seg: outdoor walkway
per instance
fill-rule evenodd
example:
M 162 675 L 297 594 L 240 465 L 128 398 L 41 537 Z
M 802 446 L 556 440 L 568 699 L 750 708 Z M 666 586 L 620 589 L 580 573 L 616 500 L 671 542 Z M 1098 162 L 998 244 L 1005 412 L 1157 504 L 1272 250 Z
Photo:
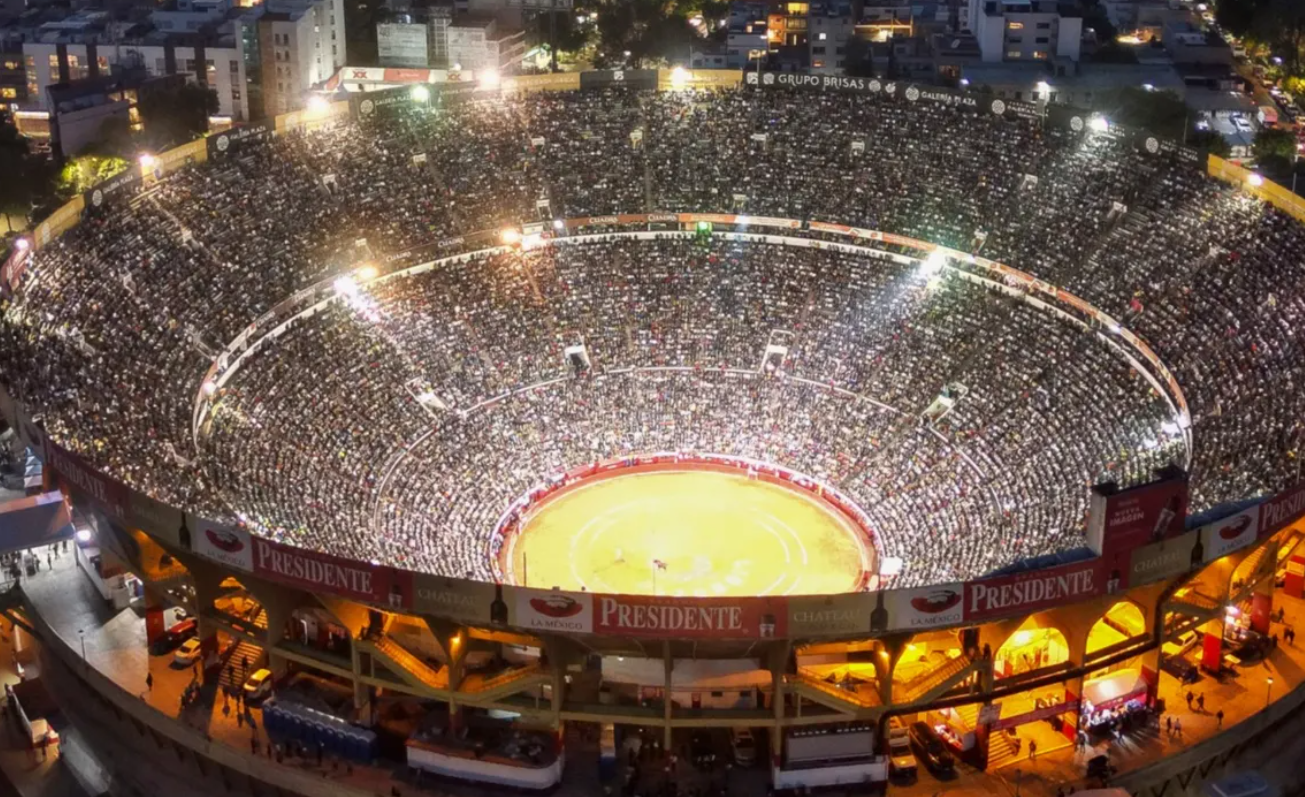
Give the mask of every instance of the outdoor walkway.
M 199 700 L 182 713 L 179 697 L 195 676 L 190 668 L 173 668 L 171 656 L 150 656 L 146 647 L 143 621 L 134 610 L 112 611 L 68 555 L 24 584 L 28 596 L 45 621 L 76 648 L 83 638 L 87 662 L 158 710 L 184 722 L 237 749 L 268 754 L 258 708 L 237 715 L 234 703 L 224 712 L 224 700 L 214 684 L 203 689 Z M 1182 721 L 1183 735 L 1170 738 L 1160 731 L 1078 752 L 1067 741 L 1058 750 L 1040 746 L 1036 761 L 1023 757 L 987 774 L 965 767 L 953 781 L 939 782 L 924 772 L 915 786 L 894 786 L 893 793 L 912 795 L 1014 793 L 1018 781 L 1020 795 L 1055 795 L 1059 788 L 1083 787 L 1086 761 L 1109 747 L 1111 759 L 1121 773 L 1147 765 L 1158 758 L 1211 737 L 1216 731 L 1215 711 L 1224 709 L 1224 728 L 1237 724 L 1264 707 L 1266 698 L 1276 698 L 1305 680 L 1305 642 L 1296 648 L 1281 646 L 1263 663 L 1242 669 L 1241 676 L 1222 684 L 1207 676 L 1191 690 L 1205 696 L 1205 712 L 1187 709 L 1184 697 L 1187 689 L 1166 673 L 1161 674 L 1160 694 L 1168 705 L 1168 715 Z M 486 794 L 474 787 L 441 782 L 436 787 L 417 787 L 407 782 L 397 763 L 392 769 L 354 766 L 350 769 L 326 757 L 319 767 L 315 755 L 285 763 L 374 793 L 387 794 L 397 784 L 403 795 Z M 557 795 L 593 795 L 596 783 L 583 755 L 570 755 L 567 777 Z M 747 795 L 762 780 L 740 772 L 728 777 L 730 794 Z M 1305 603 L 1277 594 L 1274 606 L 1286 606 L 1287 625 L 1305 618 Z M 23 797 L 35 797 L 76 792 L 23 792 Z M 153 675 L 153 689 L 146 687 L 146 672 Z M 1281 638 L 1282 625 L 1274 623 L 1272 628 Z M 0 767 L 9 770 L 0 750 Z M 1265 678 L 1274 678 L 1271 694 Z

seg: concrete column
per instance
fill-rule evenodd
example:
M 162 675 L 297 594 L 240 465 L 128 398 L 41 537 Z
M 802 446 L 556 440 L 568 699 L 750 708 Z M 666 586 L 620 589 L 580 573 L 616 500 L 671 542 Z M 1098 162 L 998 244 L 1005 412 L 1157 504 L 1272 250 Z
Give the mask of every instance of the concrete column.
M 772 765 L 778 767 L 781 762 L 785 711 L 786 689 L 785 678 L 788 660 L 791 652 L 791 643 L 785 640 L 772 647 L 767 653 L 767 661 L 772 680 L 772 714 L 774 721 L 770 735 L 770 741 Z
M 164 617 L 164 606 L 162 600 L 155 590 L 146 585 L 144 589 L 145 621 L 147 644 L 152 644 L 163 636 L 166 631 L 166 625 Z
M 893 674 L 905 651 L 906 647 L 910 640 L 910 635 L 891 635 L 878 640 L 879 647 L 873 658 L 881 701 L 884 706 L 889 706 L 893 704 Z
M 663 641 L 664 689 L 663 699 L 664 705 L 664 729 L 663 746 L 669 755 L 672 750 L 672 733 L 671 722 L 673 714 L 672 704 L 673 668 L 673 659 L 671 654 L 669 641 Z
M 197 636 L 201 644 L 201 667 L 202 681 L 206 684 L 211 680 L 216 681 L 220 674 L 219 661 L 219 644 L 217 628 L 200 614 L 197 618 Z

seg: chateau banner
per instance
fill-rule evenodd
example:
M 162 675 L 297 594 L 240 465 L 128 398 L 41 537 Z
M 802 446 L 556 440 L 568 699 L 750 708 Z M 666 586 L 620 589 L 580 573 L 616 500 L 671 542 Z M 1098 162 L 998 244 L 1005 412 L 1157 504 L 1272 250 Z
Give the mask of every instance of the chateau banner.
M 792 596 L 787 599 L 788 610 L 787 633 L 794 638 L 865 634 L 871 627 L 871 616 L 874 606 L 874 596 L 864 593 L 851 593 L 843 595 L 817 596 Z
M 473 625 L 497 625 L 506 624 L 508 620 L 506 605 L 503 599 L 503 586 L 489 583 L 438 577 L 430 574 L 405 572 L 401 574 L 412 586 L 402 592 L 410 597 L 409 607 L 416 612 L 446 618 Z

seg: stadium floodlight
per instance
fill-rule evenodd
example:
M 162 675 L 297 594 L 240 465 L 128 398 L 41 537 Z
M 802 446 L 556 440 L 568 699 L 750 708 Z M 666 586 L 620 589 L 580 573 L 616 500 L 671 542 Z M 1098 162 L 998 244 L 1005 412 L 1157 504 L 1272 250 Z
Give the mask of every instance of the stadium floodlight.
M 554 219 L 553 224 L 553 229 L 560 231 L 565 228 L 565 224 L 564 220 L 560 219 Z
M 927 277 L 932 277 L 941 273 L 946 264 L 947 259 L 945 253 L 940 250 L 934 250 L 926 259 L 921 262 L 920 269 L 921 274 Z
M 330 109 L 330 102 L 324 97 L 320 95 L 314 95 L 307 100 L 307 110 L 314 115 L 319 115 L 324 114 Z
M 1150 83 L 1146 83 L 1142 85 L 1143 90 L 1150 92 L 1155 90 L 1155 86 Z
M 217 384 L 211 380 L 206 380 L 203 384 L 202 388 L 205 395 L 208 396 L 212 396 L 217 390 Z
M 154 155 L 147 153 L 142 153 L 138 158 L 138 162 L 142 168 L 148 170 L 153 168 L 157 161 Z
M 77 529 L 75 534 L 77 542 L 84 544 L 90 542 L 93 533 L 87 528 Z
M 958 84 L 962 87 L 969 87 L 970 83 L 969 79 L 965 78 L 961 78 Z
M 505 245 L 512 246 L 518 244 L 521 240 L 521 235 L 520 231 L 514 228 L 505 228 L 500 235 L 502 241 Z
M 415 102 L 424 104 L 430 100 L 430 91 L 425 85 L 415 85 L 410 92 L 410 98 Z
M 359 295 L 359 288 L 356 282 L 352 276 L 345 275 L 337 278 L 333 283 L 333 287 L 337 294 L 349 297 L 353 297 Z
M 16 240 L 15 245 L 16 249 L 21 252 L 26 251 L 30 248 L 30 240 L 25 237 L 21 237 Z
M 1247 176 L 1247 183 L 1253 187 L 1259 187 L 1263 185 L 1264 179 L 1260 174 L 1252 172 Z
M 358 280 L 367 281 L 374 279 L 378 276 L 379 272 L 376 266 L 372 264 L 365 264 L 354 273 Z
M 1104 116 L 1094 115 L 1088 121 L 1088 126 L 1093 132 L 1100 133 L 1106 133 L 1109 129 L 1109 122 Z
M 501 82 L 501 77 L 498 71 L 494 69 L 488 69 L 479 75 L 479 84 L 482 89 L 494 89 L 498 88 Z
M 677 66 L 672 69 L 670 76 L 670 80 L 672 88 L 677 89 L 683 88 L 689 82 L 690 74 L 683 66 Z

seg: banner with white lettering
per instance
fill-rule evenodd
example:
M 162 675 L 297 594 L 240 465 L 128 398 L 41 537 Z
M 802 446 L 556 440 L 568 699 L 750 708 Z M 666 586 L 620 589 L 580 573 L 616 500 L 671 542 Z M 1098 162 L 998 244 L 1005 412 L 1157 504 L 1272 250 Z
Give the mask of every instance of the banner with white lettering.
M 411 608 L 418 613 L 436 616 L 474 625 L 505 624 L 508 618 L 501 585 L 458 579 L 447 579 L 424 573 L 411 573 Z
M 871 614 L 874 606 L 874 596 L 864 593 L 852 593 L 841 595 L 811 596 L 792 596 L 787 599 L 788 610 L 787 633 L 794 638 L 823 637 L 843 635 L 864 634 L 870 629 Z
M 1264 538 L 1293 523 L 1305 513 L 1305 483 L 1302 483 L 1261 504 L 1260 527 L 1258 537 Z
M 888 630 L 920 630 L 961 624 L 964 619 L 963 597 L 964 593 L 964 583 L 951 583 L 919 588 L 890 590 L 885 593 L 888 622 Z
M 1105 591 L 1102 559 L 1094 559 L 1051 568 L 983 579 L 967 582 L 965 586 L 964 617 L 966 622 L 983 621 L 994 618 L 1024 614 L 1092 598 Z
M 786 635 L 788 610 L 785 598 L 717 598 L 665 597 L 622 595 L 595 595 L 594 631 L 603 634 L 666 638 L 765 639 Z
M 1107 558 L 1127 554 L 1137 547 L 1180 535 L 1184 532 L 1188 503 L 1188 482 L 1185 475 L 1153 482 L 1113 493 L 1103 486 L 1094 487 L 1090 499 L 1088 542 L 1093 551 Z
M 47 438 L 44 465 L 57 476 L 61 485 L 77 497 L 88 500 L 111 519 L 120 522 L 127 522 L 130 509 L 130 490 L 123 484 L 102 474 L 78 456 L 62 448 Z
M 256 575 L 316 592 L 326 592 L 354 600 L 403 608 L 409 599 L 402 592 L 400 580 L 392 578 L 393 570 L 386 567 L 350 560 L 286 545 L 258 537 L 253 537 L 253 571 Z
M 1191 532 L 1172 539 L 1162 541 L 1134 549 L 1131 553 L 1127 583 L 1120 587 L 1132 587 L 1155 582 L 1181 574 L 1200 565 L 1201 555 L 1198 544 L 1200 536 L 1197 532 Z M 1111 591 L 1113 576 L 1107 578 L 1107 592 Z
M 1260 506 L 1256 505 L 1232 515 L 1202 526 L 1198 531 L 1202 548 L 1202 561 L 1207 563 L 1254 543 L 1258 535 L 1260 519 Z
M 514 587 L 505 587 L 504 592 L 511 594 L 508 604 L 513 610 L 510 620 L 511 625 L 521 628 L 545 631 L 560 631 L 574 633 L 592 633 L 594 629 L 593 618 L 594 605 L 593 596 L 589 593 L 575 593 Z
M 190 538 L 190 547 L 196 553 L 213 561 L 247 572 L 253 571 L 251 534 L 245 529 L 220 523 L 187 513 L 186 517 Z

